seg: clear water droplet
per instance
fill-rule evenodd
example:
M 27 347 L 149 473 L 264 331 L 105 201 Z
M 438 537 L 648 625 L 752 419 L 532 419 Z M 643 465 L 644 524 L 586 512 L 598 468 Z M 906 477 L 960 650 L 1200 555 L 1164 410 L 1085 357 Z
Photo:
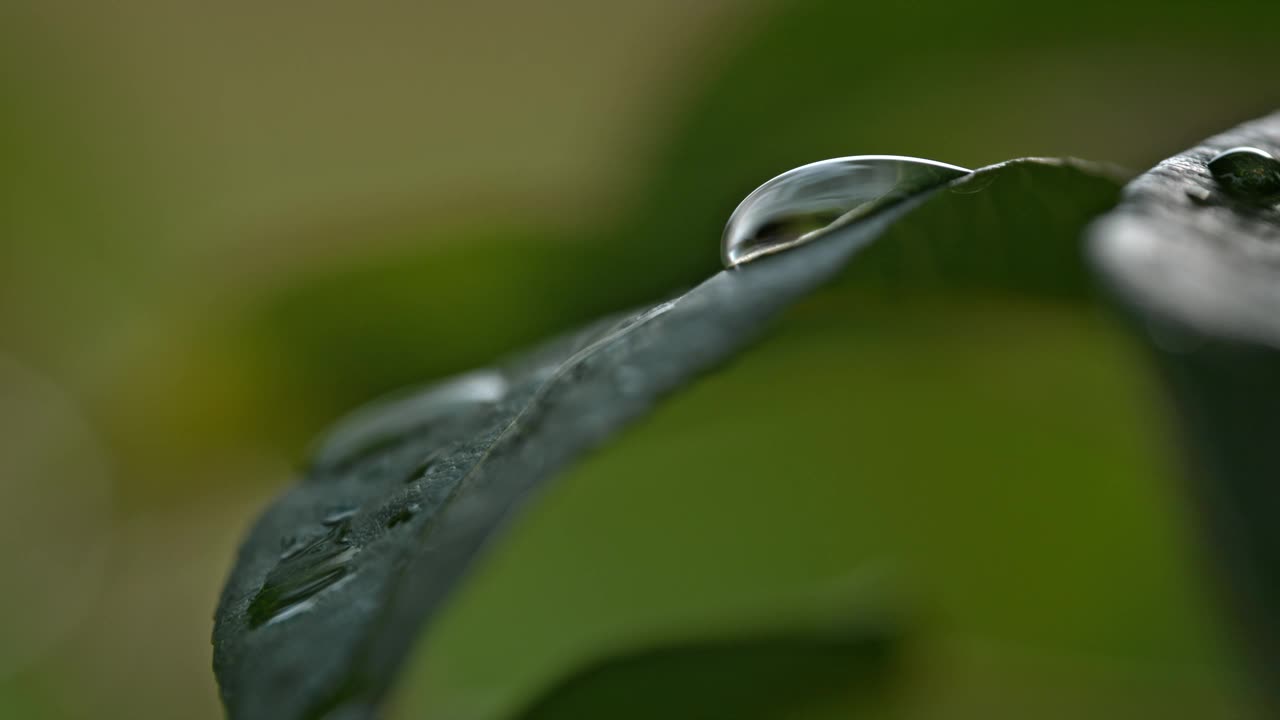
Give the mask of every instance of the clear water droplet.
M 350 563 L 359 550 L 349 539 L 349 522 L 343 521 L 331 527 L 326 533 L 287 548 L 280 561 L 268 574 L 262 587 L 251 602 L 247 612 L 250 628 L 285 620 L 309 609 L 320 592 L 337 584 L 350 576 Z
M 438 448 L 432 451 L 406 475 L 404 483 L 412 483 L 422 479 L 436 475 L 444 469 L 450 453 L 454 448 L 451 446 L 446 448 Z
M 1205 205 L 1210 203 L 1212 198 L 1211 192 L 1206 188 L 1197 186 L 1185 190 L 1185 196 L 1192 202 L 1198 205 Z
M 722 237 L 722 259 L 728 268 L 808 242 L 829 230 L 870 214 L 906 198 L 970 173 L 969 169 L 919 158 L 884 155 L 869 155 L 829 159 L 801 166 L 770 179 L 747 196 L 731 215 Z
M 345 506 L 332 509 L 322 520 L 322 524 L 329 527 L 337 526 L 346 523 L 359 511 L 359 508 L 354 506 Z
M 1213 157 L 1208 163 L 1208 168 L 1219 185 L 1232 194 L 1250 198 L 1261 198 L 1280 197 L 1280 162 L 1266 151 L 1251 147 L 1236 147 L 1225 150 Z

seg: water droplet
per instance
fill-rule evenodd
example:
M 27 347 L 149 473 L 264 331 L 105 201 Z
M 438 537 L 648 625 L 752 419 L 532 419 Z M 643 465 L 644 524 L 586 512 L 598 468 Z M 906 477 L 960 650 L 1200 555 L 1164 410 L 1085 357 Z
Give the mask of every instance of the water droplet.
M 358 512 L 360 508 L 353 506 L 346 506 L 332 509 L 321 521 L 324 526 L 331 527 L 344 524 Z
M 1199 205 L 1205 205 L 1211 203 L 1211 193 L 1207 188 L 1197 186 L 1185 190 L 1186 197 L 1192 202 Z
M 747 196 L 731 215 L 722 237 L 722 258 L 727 268 L 813 240 L 826 231 L 877 211 L 908 197 L 972 172 L 964 168 L 923 159 L 899 156 L 869 155 L 828 159 L 792 169 L 767 181 Z
M 409 472 L 405 478 L 405 483 L 412 483 L 418 480 L 438 474 L 444 468 L 452 446 L 448 448 L 439 448 L 430 452 L 424 459 Z
M 1208 162 L 1208 168 L 1216 181 L 1226 190 L 1235 195 L 1253 198 L 1264 198 L 1280 196 L 1280 162 L 1267 152 L 1254 147 L 1236 147 L 1221 152 Z
M 248 620 L 251 627 L 281 621 L 309 609 L 320 592 L 335 585 L 349 576 L 351 559 L 360 551 L 348 539 L 349 524 L 342 520 L 324 534 L 287 548 L 279 563 L 268 574 L 262 587 L 248 607 Z

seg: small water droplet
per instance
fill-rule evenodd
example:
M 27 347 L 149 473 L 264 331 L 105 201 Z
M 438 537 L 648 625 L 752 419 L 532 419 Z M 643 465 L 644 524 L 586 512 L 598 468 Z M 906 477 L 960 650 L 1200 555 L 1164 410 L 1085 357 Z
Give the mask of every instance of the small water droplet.
M 359 511 L 359 508 L 354 506 L 345 506 L 332 509 L 321 521 L 324 526 L 331 527 L 346 523 L 351 518 Z
M 250 627 L 255 627 L 284 620 L 307 610 L 314 604 L 314 599 L 321 591 L 334 586 L 349 576 L 351 559 L 360 551 L 348 539 L 349 523 L 340 522 L 321 535 L 287 548 L 279 563 L 268 574 L 262 587 L 252 601 L 247 612 Z
M 445 466 L 451 448 L 438 448 L 427 455 L 405 478 L 405 483 L 412 483 L 418 480 L 438 474 Z
M 1205 205 L 1210 203 L 1211 199 L 1211 192 L 1205 188 L 1196 186 L 1185 190 L 1185 194 L 1188 199 L 1194 203 L 1200 205 Z
M 1216 181 L 1227 191 L 1238 196 L 1259 199 L 1273 197 L 1280 197 L 1280 162 L 1264 150 L 1251 147 L 1234 147 L 1219 153 L 1208 162 L 1208 168 Z
M 808 242 L 829 230 L 870 214 L 911 196 L 972 172 L 966 168 L 918 158 L 882 155 L 870 155 L 828 159 L 796 168 L 770 179 L 747 196 L 731 215 L 722 238 L 722 258 L 726 267 L 733 267 L 766 255 Z

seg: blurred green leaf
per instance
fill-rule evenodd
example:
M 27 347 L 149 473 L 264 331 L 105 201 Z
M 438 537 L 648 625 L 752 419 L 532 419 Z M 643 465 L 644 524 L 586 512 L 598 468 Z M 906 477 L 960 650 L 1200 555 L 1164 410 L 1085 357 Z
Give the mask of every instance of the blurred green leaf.
M 1280 6 L 1255 0 L 1231 0 L 1215 8 L 1225 16 L 1254 17 L 1261 25 L 1250 29 L 1240 23 L 1206 34 L 1202 8 L 1193 3 L 1165 3 L 1157 13 L 1142 4 L 1082 3 L 1035 9 L 1033 21 L 1024 5 L 1008 0 L 971 5 L 935 0 L 917 3 L 908 17 L 894 4 L 847 3 L 840 0 L 798 0 L 779 4 L 729 48 L 714 75 L 675 122 L 671 138 L 653 162 L 653 171 L 635 210 L 622 224 L 620 249 L 638 263 L 647 255 L 686 254 L 688 237 L 715 237 L 728 211 L 758 183 L 786 169 L 821 158 L 867 153 L 892 153 L 932 158 L 975 168 L 1009 156 L 1077 154 L 1140 167 L 1163 156 L 1167 150 L 1280 101 L 1280 91 L 1227 68 L 1265 65 L 1267 23 L 1280 22 Z M 714 262 L 713 247 L 701 248 L 703 268 Z
M 1280 155 L 1280 112 L 1217 135 L 1160 164 L 1128 185 L 1124 201 L 1091 228 L 1091 242 L 1098 269 L 1158 364 L 1171 391 L 1187 441 L 1185 449 L 1194 472 L 1193 492 L 1214 557 L 1233 586 L 1230 598 L 1256 654 L 1259 675 L 1280 707 L 1280 494 L 1275 481 L 1280 474 L 1280 458 L 1275 451 L 1276 431 L 1280 426 L 1280 209 L 1273 198 L 1240 195 L 1215 180 L 1207 166 L 1211 158 L 1228 148 L 1248 146 Z
M 680 643 L 626 652 L 594 663 L 569 676 L 516 716 L 520 720 L 587 720 L 597 718 L 624 720 L 657 718 L 711 720 L 773 720 L 840 695 L 872 695 L 890 676 L 896 638 L 887 628 L 867 627 L 780 631 L 714 639 L 690 639 Z

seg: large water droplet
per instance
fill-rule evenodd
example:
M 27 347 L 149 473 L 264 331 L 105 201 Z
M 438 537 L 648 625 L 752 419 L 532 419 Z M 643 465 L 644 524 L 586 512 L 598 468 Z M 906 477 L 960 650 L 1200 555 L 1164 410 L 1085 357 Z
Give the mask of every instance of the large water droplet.
M 285 548 L 280 561 L 268 574 L 262 587 L 248 607 L 248 620 L 251 627 L 281 621 L 309 609 L 319 593 L 348 577 L 351 561 L 359 551 L 349 538 L 349 523 L 344 520 L 330 527 L 327 532 L 304 542 L 293 541 Z
M 872 213 L 908 197 L 972 172 L 961 167 L 919 158 L 885 155 L 868 155 L 828 159 L 792 169 L 767 181 L 747 196 L 731 215 L 722 237 L 722 258 L 727 268 L 813 240 L 828 230 Z
M 1252 198 L 1267 198 L 1280 196 L 1280 162 L 1264 150 L 1251 147 L 1234 147 L 1219 153 L 1208 162 L 1208 167 L 1215 180 L 1226 190 L 1236 195 Z

